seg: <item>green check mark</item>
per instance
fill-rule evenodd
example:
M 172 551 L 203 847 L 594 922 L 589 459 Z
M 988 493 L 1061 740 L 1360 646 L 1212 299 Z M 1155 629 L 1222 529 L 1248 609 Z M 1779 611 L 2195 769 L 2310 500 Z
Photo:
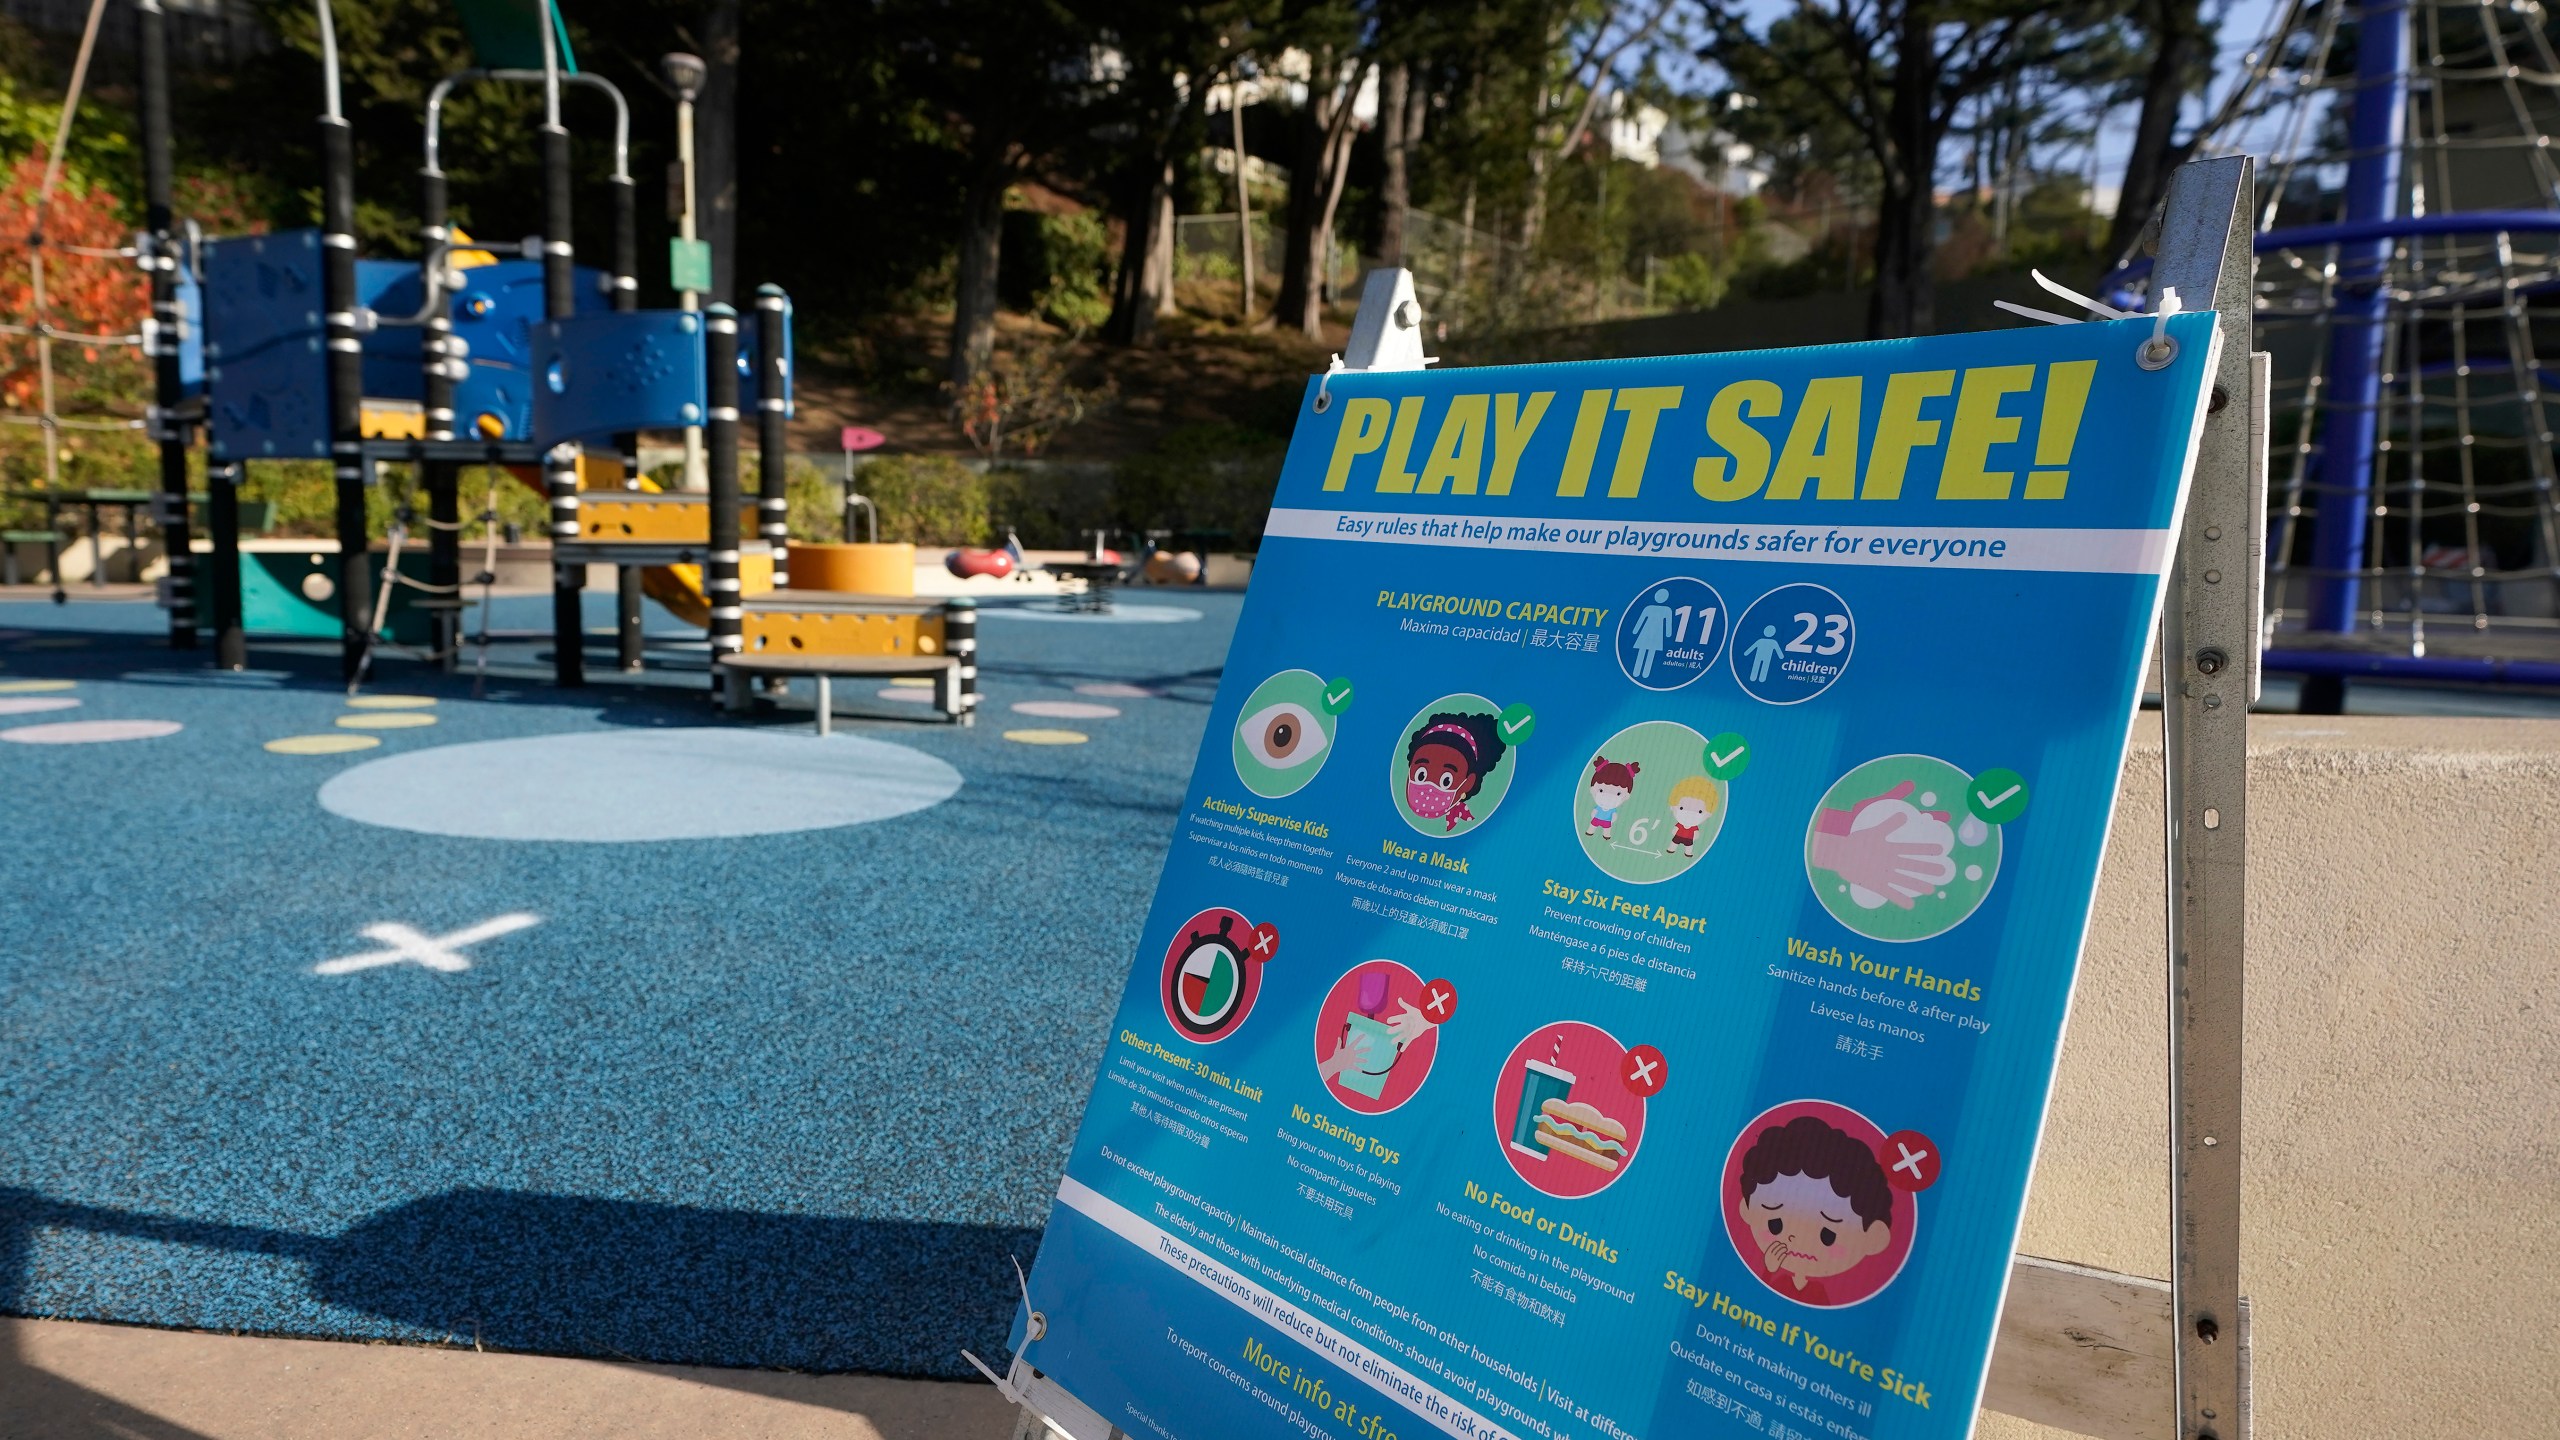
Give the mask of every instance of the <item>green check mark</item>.
M 1742 736 L 1735 732 L 1725 732 L 1717 735 L 1707 743 L 1703 755 L 1704 765 L 1710 777 L 1722 782 L 1731 782 L 1747 768 L 1751 757 L 1749 746 Z
M 1353 683 L 1347 678 L 1337 678 L 1324 684 L 1321 697 L 1324 709 L 1330 715 L 1338 716 L 1348 709 L 1352 702 L 1354 694 Z
M 1509 744 L 1516 745 L 1527 741 L 1535 730 L 1535 715 L 1527 704 L 1513 704 L 1499 713 L 1497 724 L 1501 737 Z
M 2005 824 L 2017 819 L 2029 805 L 2030 791 L 2025 779 L 2014 770 L 1995 768 L 1975 776 L 1967 790 L 1967 804 L 1974 815 L 1990 823 Z

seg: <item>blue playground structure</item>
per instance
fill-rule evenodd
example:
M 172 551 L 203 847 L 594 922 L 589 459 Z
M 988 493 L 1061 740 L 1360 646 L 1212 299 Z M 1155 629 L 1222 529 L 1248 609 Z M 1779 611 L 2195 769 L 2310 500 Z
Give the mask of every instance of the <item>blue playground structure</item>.
M 2336 713 L 2357 678 L 2560 686 L 2560 540 L 2550 394 L 2555 369 L 2539 356 L 2560 294 L 2560 171 L 2548 138 L 2560 125 L 2560 66 L 2540 7 L 2520 0 L 2285 0 L 2246 59 L 2249 69 L 2203 134 L 2204 152 L 2259 154 L 2256 318 L 2274 373 L 2263 641 L 2266 669 L 2302 675 L 2305 713 Z M 2135 259 L 2116 278 L 2138 287 L 2149 262 Z
M 554 566 L 553 661 L 560 685 L 585 680 L 580 596 L 588 564 L 616 566 L 623 667 L 638 669 L 642 570 L 698 564 L 714 662 L 741 649 L 741 557 L 779 554 L 785 542 L 784 425 L 791 408 L 790 301 L 777 287 L 763 286 L 748 319 L 717 303 L 699 312 L 638 310 L 628 106 L 610 81 L 577 71 L 552 0 L 463 4 L 462 17 L 485 64 L 439 81 L 425 101 L 421 255 L 415 263 L 358 257 L 350 129 L 341 112 L 335 32 L 322 0 L 324 223 L 319 229 L 236 237 L 181 236 L 170 202 L 169 74 L 155 10 L 144 11 L 143 76 L 148 233 L 139 249 L 153 284 L 154 322 L 144 344 L 159 366 L 152 429 L 162 448 L 160 521 L 170 562 L 170 641 L 180 649 L 198 644 L 199 612 L 186 501 L 186 451 L 200 428 L 207 444 L 212 555 L 203 595 L 220 667 L 247 664 L 238 492 L 246 464 L 291 458 L 331 460 L 337 485 L 337 572 L 325 590 L 338 607 L 344 676 L 353 684 L 381 645 L 393 588 L 425 619 L 422 656 L 450 670 L 462 649 L 460 469 L 500 465 L 539 479 L 549 501 Z M 545 96 L 541 143 L 545 234 L 514 242 L 466 240 L 451 228 L 439 146 L 443 103 L 461 84 L 539 84 Z M 637 431 L 686 426 L 705 431 L 710 492 L 703 535 L 602 539 L 580 527 L 580 458 L 618 457 L 623 488 L 638 491 Z M 561 91 L 572 84 L 600 90 L 615 106 L 611 269 L 577 266 L 570 222 L 572 181 Z M 416 465 L 428 500 L 425 574 L 374 574 L 364 500 L 386 461 Z M 738 426 L 746 409 L 756 412 L 762 453 L 752 541 L 742 534 Z

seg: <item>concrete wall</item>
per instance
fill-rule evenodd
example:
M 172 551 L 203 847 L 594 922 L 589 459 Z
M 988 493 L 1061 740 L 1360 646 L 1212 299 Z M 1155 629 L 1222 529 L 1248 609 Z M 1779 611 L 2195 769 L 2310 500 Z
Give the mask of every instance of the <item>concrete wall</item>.
M 2560 1434 L 2560 802 L 2560 721 L 2260 717 L 2253 720 L 2243 1286 L 2252 1297 L 2257 1435 L 2456 1440 Z M 2025 1252 L 2162 1278 L 2168 1272 L 2162 808 L 2156 716 L 2138 726 L 2021 1247 Z M 1988 1440 L 2042 1440 L 2062 1432 L 1987 1414 L 1978 1433 Z

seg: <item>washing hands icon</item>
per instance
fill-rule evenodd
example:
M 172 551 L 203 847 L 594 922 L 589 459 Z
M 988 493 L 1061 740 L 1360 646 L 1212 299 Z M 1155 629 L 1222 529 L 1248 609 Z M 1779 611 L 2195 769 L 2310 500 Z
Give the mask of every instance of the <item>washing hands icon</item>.
M 1819 810 L 1809 851 L 1813 867 L 1833 872 L 1849 885 L 1850 899 L 1863 909 L 1877 909 L 1888 902 L 1909 911 L 1919 897 L 1932 894 L 1955 878 L 1957 870 L 1952 857 L 1957 838 L 1946 811 L 1920 809 L 1906 799 L 1917 787 L 1907 781 L 1846 810 Z

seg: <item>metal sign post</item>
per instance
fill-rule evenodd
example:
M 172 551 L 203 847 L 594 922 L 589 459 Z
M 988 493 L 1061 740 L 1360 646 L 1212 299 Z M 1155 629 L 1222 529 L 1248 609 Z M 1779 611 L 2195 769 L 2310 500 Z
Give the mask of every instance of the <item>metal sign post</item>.
M 2249 1431 L 2246 1335 L 2239 1286 L 2247 753 L 2247 717 L 2256 689 L 2264 512 L 2265 357 L 2253 354 L 2252 160 L 2236 157 L 2186 164 L 2174 174 L 2162 216 L 2152 293 L 2174 287 L 2189 306 L 2216 309 L 2223 342 L 2162 624 L 2168 878 L 2170 1113 L 2174 1349 L 2179 1440 L 2241 1440 Z

